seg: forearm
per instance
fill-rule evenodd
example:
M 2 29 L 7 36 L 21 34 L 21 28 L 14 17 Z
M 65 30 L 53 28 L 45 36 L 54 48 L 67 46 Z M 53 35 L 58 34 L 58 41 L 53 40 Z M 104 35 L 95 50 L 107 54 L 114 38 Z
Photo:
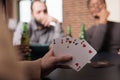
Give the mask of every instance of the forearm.
M 24 72 L 26 77 L 30 80 L 40 80 L 41 76 L 41 59 L 37 59 L 39 60 L 31 61 L 22 61 L 20 62 L 23 67 Z
M 62 28 L 62 24 L 58 23 L 60 24 L 58 24 L 55 26 L 54 35 L 54 39 L 59 37 L 63 37 L 64 35 L 63 29 Z

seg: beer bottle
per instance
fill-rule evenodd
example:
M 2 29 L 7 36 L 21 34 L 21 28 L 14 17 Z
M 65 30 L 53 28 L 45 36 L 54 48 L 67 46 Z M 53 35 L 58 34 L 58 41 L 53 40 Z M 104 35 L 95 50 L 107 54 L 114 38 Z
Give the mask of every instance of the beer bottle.
M 66 36 L 72 37 L 71 32 L 71 25 L 68 25 L 67 28 L 67 35 Z
M 26 57 L 24 57 L 28 60 L 31 60 L 31 55 L 29 51 L 29 37 L 28 33 L 27 24 L 25 21 L 23 24 L 23 32 L 21 40 L 21 44 L 24 50 L 25 49 L 26 49 L 25 52 Z
M 80 32 L 79 37 L 81 39 L 85 39 L 85 24 L 83 22 L 80 28 Z

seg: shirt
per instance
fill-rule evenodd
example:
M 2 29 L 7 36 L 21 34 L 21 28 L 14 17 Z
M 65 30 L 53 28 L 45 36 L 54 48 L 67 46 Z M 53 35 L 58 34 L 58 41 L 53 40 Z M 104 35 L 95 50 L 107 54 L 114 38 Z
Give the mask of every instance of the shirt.
M 116 53 L 118 48 L 120 48 L 120 35 L 119 37 L 120 33 L 120 23 L 111 22 L 107 22 L 107 24 L 100 24 L 97 26 L 92 26 L 90 29 L 86 30 L 86 38 L 89 43 L 98 51 L 106 51 L 114 53 Z
M 28 27 L 27 25 L 30 40 L 30 44 L 50 44 L 52 40 L 59 37 L 63 37 L 64 35 L 61 25 L 62 24 L 53 25 L 55 26 L 51 25 L 49 26 L 51 27 L 44 27 L 41 29 L 38 28 L 38 25 L 34 19 L 33 19 L 28 23 Z M 13 45 L 20 45 L 21 43 L 21 39 L 23 31 L 23 27 L 22 26 L 23 22 L 20 22 L 17 27 L 14 33 L 13 38 Z M 40 28 L 41 27 L 43 26 L 39 24 Z

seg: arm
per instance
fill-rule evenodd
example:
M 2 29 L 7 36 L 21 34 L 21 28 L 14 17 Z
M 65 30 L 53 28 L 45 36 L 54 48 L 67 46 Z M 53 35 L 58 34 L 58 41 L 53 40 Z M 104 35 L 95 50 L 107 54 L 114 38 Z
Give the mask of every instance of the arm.
M 62 24 L 59 23 L 59 21 L 56 25 L 55 27 L 54 25 L 54 39 L 59 37 L 63 37 L 64 35 L 63 29 L 62 28 Z
M 64 35 L 64 33 L 62 27 L 62 23 L 59 22 L 56 18 L 50 17 L 52 22 L 53 22 L 57 25 L 54 25 L 54 38 L 53 36 L 54 39 L 59 37 L 63 37 Z
M 93 26 L 90 30 L 86 31 L 86 36 L 89 43 L 98 51 L 101 49 L 104 39 L 106 33 L 107 25 L 105 24 L 99 24 L 98 26 L 94 27 Z
M 96 15 L 100 18 L 99 19 L 95 19 L 97 27 L 96 25 L 91 33 L 93 34 L 91 34 L 90 43 L 98 52 L 100 50 L 103 44 L 104 38 L 106 34 L 107 24 L 107 19 L 109 15 L 109 13 L 106 9 L 104 5 L 102 8 L 102 10 Z
M 43 21 L 41 21 L 43 25 L 48 27 L 53 26 L 54 28 L 54 34 L 53 38 L 63 37 L 64 35 L 61 24 L 57 19 L 51 16 L 49 16 L 48 14 L 46 15 L 45 16 L 42 20 Z
M 25 76 L 28 78 L 26 79 L 33 80 L 40 80 L 41 78 L 40 74 L 41 76 L 41 59 L 37 59 L 39 60 L 31 61 L 21 61 L 20 63 L 23 68 L 24 73 L 23 71 L 24 74 L 25 72 Z

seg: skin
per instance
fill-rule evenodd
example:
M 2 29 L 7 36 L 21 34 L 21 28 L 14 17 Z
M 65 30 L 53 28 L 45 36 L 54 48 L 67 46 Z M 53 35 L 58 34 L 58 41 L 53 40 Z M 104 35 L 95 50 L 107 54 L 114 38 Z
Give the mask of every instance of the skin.
M 0 57 L 1 60 L 0 61 L 1 64 L 0 69 L 0 80 L 40 80 L 40 76 L 41 74 L 43 78 L 45 76 L 47 75 L 52 71 L 57 68 L 61 68 L 62 67 L 56 64 L 60 62 L 63 62 L 61 63 L 69 61 L 72 59 L 72 56 L 68 55 L 56 57 L 53 52 L 53 48 L 54 47 L 50 46 L 50 50 L 46 54 L 45 56 L 39 59 L 32 61 L 21 61 L 19 60 L 19 56 L 17 55 L 18 51 L 15 50 L 12 44 L 12 38 L 9 31 L 5 21 L 5 18 L 2 17 L 3 13 L 1 7 L 0 8 L 0 23 L 2 26 L 0 28 L 0 38 L 1 42 L 0 51 L 1 52 Z M 11 73 L 12 71 L 12 75 Z
M 47 75 L 57 68 L 70 68 L 68 66 L 60 65 L 56 64 L 58 63 L 62 63 L 67 62 L 72 60 L 72 56 L 68 55 L 62 56 L 57 56 L 59 57 L 54 56 L 53 49 L 53 47 L 49 48 L 51 49 L 46 53 L 47 54 L 43 56 L 43 57 L 33 61 L 21 61 L 20 63 L 23 67 L 23 69 L 28 77 L 29 79 L 36 80 L 40 80 L 40 74 L 42 78 L 43 77 Z M 41 69 L 41 73 L 40 71 Z
M 62 63 L 72 60 L 72 56 L 68 55 L 55 57 L 53 52 L 53 48 L 52 46 L 50 50 L 41 60 L 41 66 L 42 70 L 41 68 L 42 72 L 42 76 L 43 76 L 47 75 L 55 69 L 58 68 L 70 68 L 67 66 L 63 65 L 59 65 L 56 63 Z

